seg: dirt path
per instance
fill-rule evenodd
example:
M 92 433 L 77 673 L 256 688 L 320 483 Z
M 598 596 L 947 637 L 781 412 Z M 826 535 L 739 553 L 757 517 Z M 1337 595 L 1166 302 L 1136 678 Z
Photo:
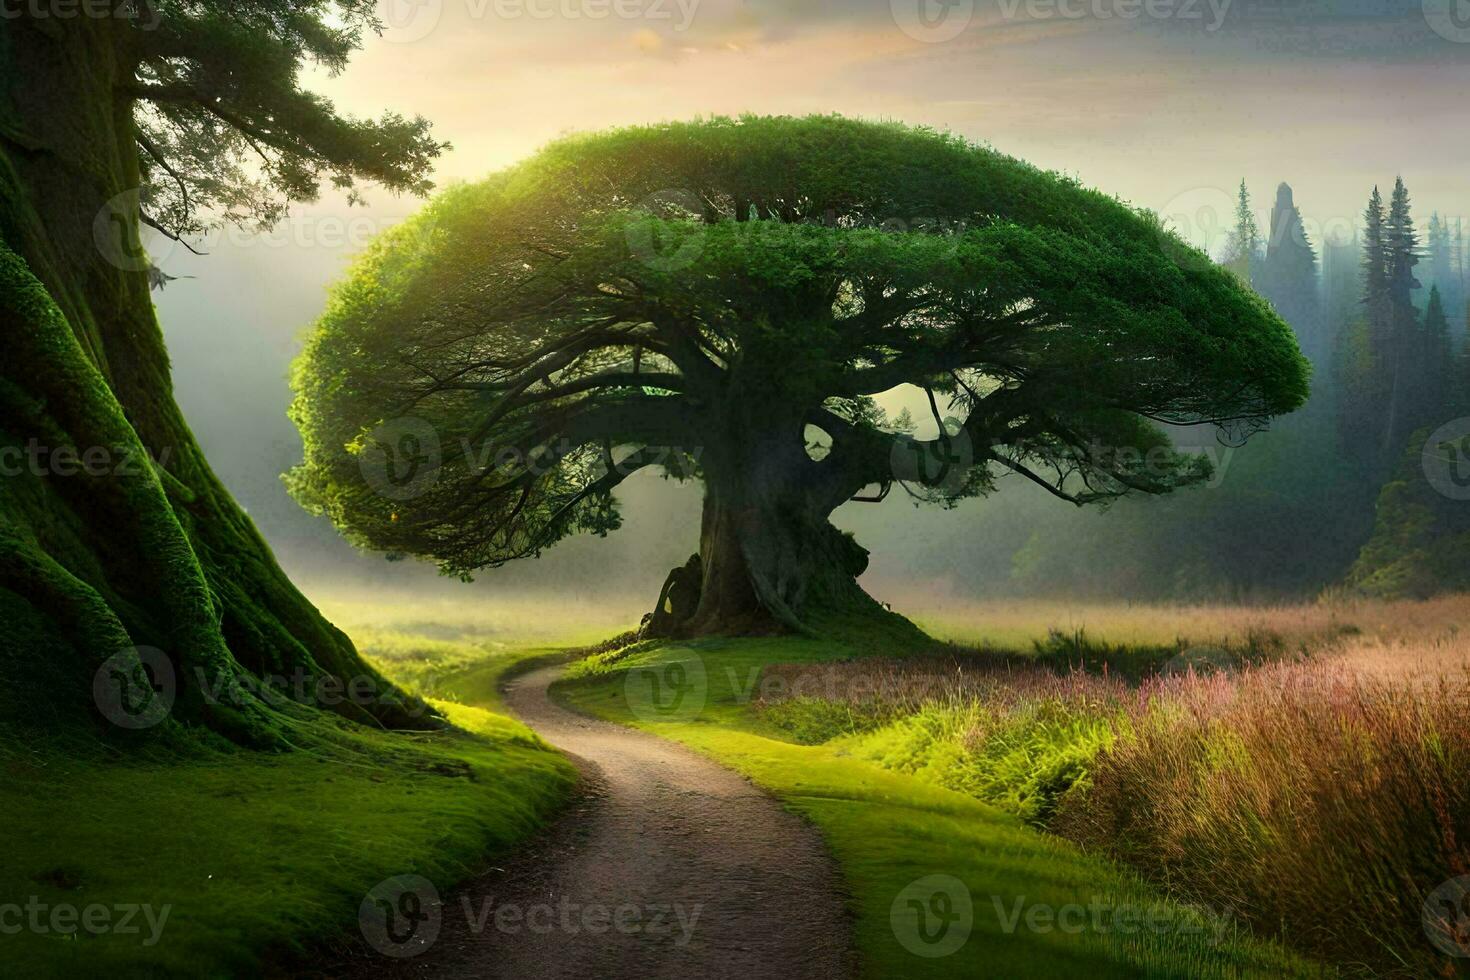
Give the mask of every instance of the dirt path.
M 591 790 L 540 842 L 509 865 L 444 896 L 439 936 L 430 948 L 411 959 L 363 961 L 361 975 L 589 980 L 837 978 L 851 976 L 850 928 L 834 867 L 815 831 L 740 776 L 684 748 L 649 735 L 568 712 L 550 701 L 546 690 L 562 668 L 550 666 L 513 681 L 505 696 L 510 709 L 551 743 L 576 757 Z

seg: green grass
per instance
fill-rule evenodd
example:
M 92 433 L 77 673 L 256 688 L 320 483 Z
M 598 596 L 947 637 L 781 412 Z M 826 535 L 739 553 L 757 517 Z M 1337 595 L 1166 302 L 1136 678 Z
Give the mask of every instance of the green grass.
M 541 663 L 566 658 L 566 648 L 554 646 L 513 648 L 485 647 L 464 641 L 436 640 L 399 633 L 369 633 L 360 642 L 365 656 L 388 678 L 402 687 L 439 700 L 480 707 L 492 712 L 506 712 L 498 686 L 509 674 L 529 669 Z
M 503 712 L 498 687 L 509 674 L 567 655 L 544 630 L 557 621 L 589 642 L 612 632 L 537 609 L 514 616 L 476 602 L 436 606 L 375 600 L 335 609 L 334 615 L 383 674 L 432 698 L 461 731 L 409 736 L 372 733 L 329 718 L 302 751 L 268 755 L 209 744 L 140 753 L 0 737 L 0 820 L 8 856 L 0 867 L 0 902 L 170 906 L 159 941 L 150 947 L 147 921 L 139 935 L 76 936 L 0 933 L 0 959 L 11 973 L 30 976 L 239 975 L 317 952 L 323 939 L 355 937 L 358 905 L 367 889 L 393 874 L 420 873 L 444 890 L 533 833 L 574 791 L 571 766 Z M 1116 906 L 1167 909 L 1173 923 L 1212 929 L 1214 924 L 1160 900 L 1135 878 L 974 798 L 974 787 L 946 785 L 924 732 L 855 727 L 823 707 L 757 714 L 748 704 L 764 665 L 847 658 L 853 649 L 834 642 L 786 639 L 699 643 L 596 655 L 579 662 L 557 693 L 575 706 L 685 742 L 767 787 L 821 830 L 846 876 L 867 975 L 915 977 L 1098 975 L 1278 975 L 1305 972 L 1303 963 L 1230 931 L 1217 946 L 1198 935 L 1028 929 L 1026 910 L 1098 900 Z M 937 872 L 962 879 L 973 900 L 974 934 L 951 956 L 927 959 L 907 951 L 889 917 L 907 885 Z M 684 662 L 686 700 L 669 713 L 657 710 L 643 666 L 661 670 Z M 1078 652 L 1034 631 L 1016 646 L 1044 660 Z M 1035 762 L 1021 748 L 992 777 L 1003 790 Z M 1023 920 L 1009 931 L 1003 924 L 1020 900 Z M 836 733 L 860 734 L 819 745 Z
M 1114 741 L 1114 718 L 1056 703 L 1041 703 L 1003 714 L 976 706 L 960 707 L 932 705 L 876 731 L 845 737 L 833 747 L 838 751 L 973 796 L 1033 824 L 1045 824 L 1060 803 L 1063 795 L 1084 779 L 1094 756 Z M 987 737 L 976 747 L 967 737 L 980 724 L 987 725 Z
M 810 640 L 765 639 L 638 647 L 630 653 L 601 655 L 577 664 L 555 689 L 556 697 L 575 708 L 685 743 L 748 776 L 820 829 L 846 880 L 864 974 L 873 977 L 1046 977 L 1070 975 L 1216 977 L 1309 975 L 1318 971 L 1274 945 L 1253 940 L 1224 917 L 1169 902 L 1128 872 L 1024 825 L 1018 818 L 963 793 L 855 757 L 840 744 L 803 745 L 748 705 L 763 665 L 840 658 L 851 654 L 847 647 Z M 935 890 L 914 884 L 934 874 L 956 877 L 970 896 L 972 933 L 956 951 L 942 957 L 919 956 L 908 947 L 935 952 L 916 937 L 908 898 L 928 898 Z M 1066 928 L 1046 915 L 1064 915 Z M 1128 931 L 1135 914 L 1144 923 Z
M 37 931 L 0 934 L 0 960 L 10 976 L 244 976 L 356 932 L 359 905 L 368 889 L 392 875 L 424 875 L 442 891 L 511 849 L 544 824 L 575 790 L 575 770 L 519 722 L 484 709 L 499 706 L 489 670 L 504 671 L 528 655 L 525 651 L 462 667 L 448 688 L 459 700 L 434 702 L 458 730 L 412 735 L 373 732 L 323 716 L 318 735 L 298 751 L 270 754 L 208 746 L 168 745 L 125 755 L 82 743 L 42 745 L 0 741 L 0 819 L 7 855 L 0 869 L 0 903 L 88 906 L 149 905 L 157 920 L 168 909 L 157 935 L 140 914 L 137 934 Z

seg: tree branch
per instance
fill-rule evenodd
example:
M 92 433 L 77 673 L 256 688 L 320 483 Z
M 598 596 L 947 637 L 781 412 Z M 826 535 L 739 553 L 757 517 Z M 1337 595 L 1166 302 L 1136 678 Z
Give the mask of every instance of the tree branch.
M 183 238 L 165 227 L 140 209 L 139 214 L 140 221 L 172 240 L 182 245 L 195 255 L 203 255 L 207 254 L 200 251 Z
M 1077 495 L 1068 493 L 1059 486 L 1051 483 L 1020 463 L 997 454 L 992 457 L 1003 465 L 1045 489 L 1054 496 L 1080 506 L 1119 495 L 1100 493 Z
M 159 149 L 145 133 L 140 128 L 135 127 L 135 140 L 161 168 L 173 178 L 180 190 L 184 212 L 186 217 L 192 210 L 186 183 L 174 168 L 167 162 Z

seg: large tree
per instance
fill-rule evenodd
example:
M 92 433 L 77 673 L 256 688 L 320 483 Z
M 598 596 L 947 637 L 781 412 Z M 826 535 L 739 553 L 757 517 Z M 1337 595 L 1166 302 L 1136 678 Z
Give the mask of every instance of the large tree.
M 365 545 L 434 558 L 458 575 L 535 554 L 574 531 L 608 532 L 619 524 L 614 487 L 645 467 L 699 479 L 705 487 L 697 604 L 680 629 L 688 633 L 812 625 L 877 609 L 855 583 L 867 553 L 827 520 L 847 500 L 882 498 L 896 483 L 940 504 L 988 491 L 1009 471 L 1077 504 L 1171 490 L 1205 478 L 1207 462 L 1175 451 L 1157 423 L 1214 423 L 1245 433 L 1305 399 L 1307 369 L 1286 325 L 1240 281 L 1180 242 L 1152 216 L 990 150 L 932 131 L 841 118 L 740 118 L 627 129 L 560 140 L 520 166 L 441 196 L 416 220 L 377 243 L 337 293 L 295 371 L 295 416 L 306 440 L 306 462 L 292 475 L 293 492 Z M 906 384 L 930 406 L 932 438 L 918 439 L 885 420 L 873 397 Z
M 375 23 L 372 3 L 360 0 L 128 0 L 120 4 L 22 4 L 0 21 L 0 323 L 6 336 L 0 365 L 0 558 L 0 643 L 8 670 L 0 701 L 12 716 L 43 704 L 53 713 L 83 712 L 92 699 L 92 673 L 115 654 L 145 645 L 162 650 L 181 690 L 177 715 L 204 719 L 243 738 L 270 737 L 272 717 L 255 698 L 208 704 L 197 681 L 201 671 L 215 684 L 266 672 L 377 679 L 340 634 L 287 581 L 252 524 L 211 472 L 173 400 L 167 356 L 149 294 L 159 275 L 139 240 L 143 223 L 172 238 L 187 239 L 216 223 L 270 224 L 294 201 L 311 199 L 323 179 L 349 190 L 362 180 L 409 192 L 426 192 L 425 169 L 442 148 L 421 119 L 353 120 L 300 87 L 298 73 L 308 62 L 336 71 Z M 382 684 L 380 696 L 342 708 L 356 717 L 404 724 L 408 719 L 392 689 Z

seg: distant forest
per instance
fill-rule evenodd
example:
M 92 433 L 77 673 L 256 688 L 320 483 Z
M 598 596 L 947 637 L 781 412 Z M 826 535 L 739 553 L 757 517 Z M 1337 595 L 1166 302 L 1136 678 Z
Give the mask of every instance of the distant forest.
M 1165 499 L 1121 501 L 1104 516 L 1077 513 L 1034 530 L 1012 558 L 1011 585 L 1024 591 L 1186 599 L 1266 598 L 1332 590 L 1410 598 L 1470 586 L 1470 356 L 1466 333 L 1466 243 L 1460 223 L 1432 214 L 1421 233 L 1413 217 L 1409 190 L 1399 178 L 1386 198 L 1375 187 L 1368 198 L 1358 233 L 1348 242 L 1311 242 L 1289 185 L 1278 186 L 1267 229 L 1259 229 L 1246 184 L 1240 184 L 1236 216 L 1219 261 L 1253 286 L 1292 326 L 1314 369 L 1311 400 L 1302 411 L 1278 420 L 1235 455 L 1226 447 L 1216 485 Z M 1181 445 L 1205 443 L 1204 432 L 1179 432 Z

